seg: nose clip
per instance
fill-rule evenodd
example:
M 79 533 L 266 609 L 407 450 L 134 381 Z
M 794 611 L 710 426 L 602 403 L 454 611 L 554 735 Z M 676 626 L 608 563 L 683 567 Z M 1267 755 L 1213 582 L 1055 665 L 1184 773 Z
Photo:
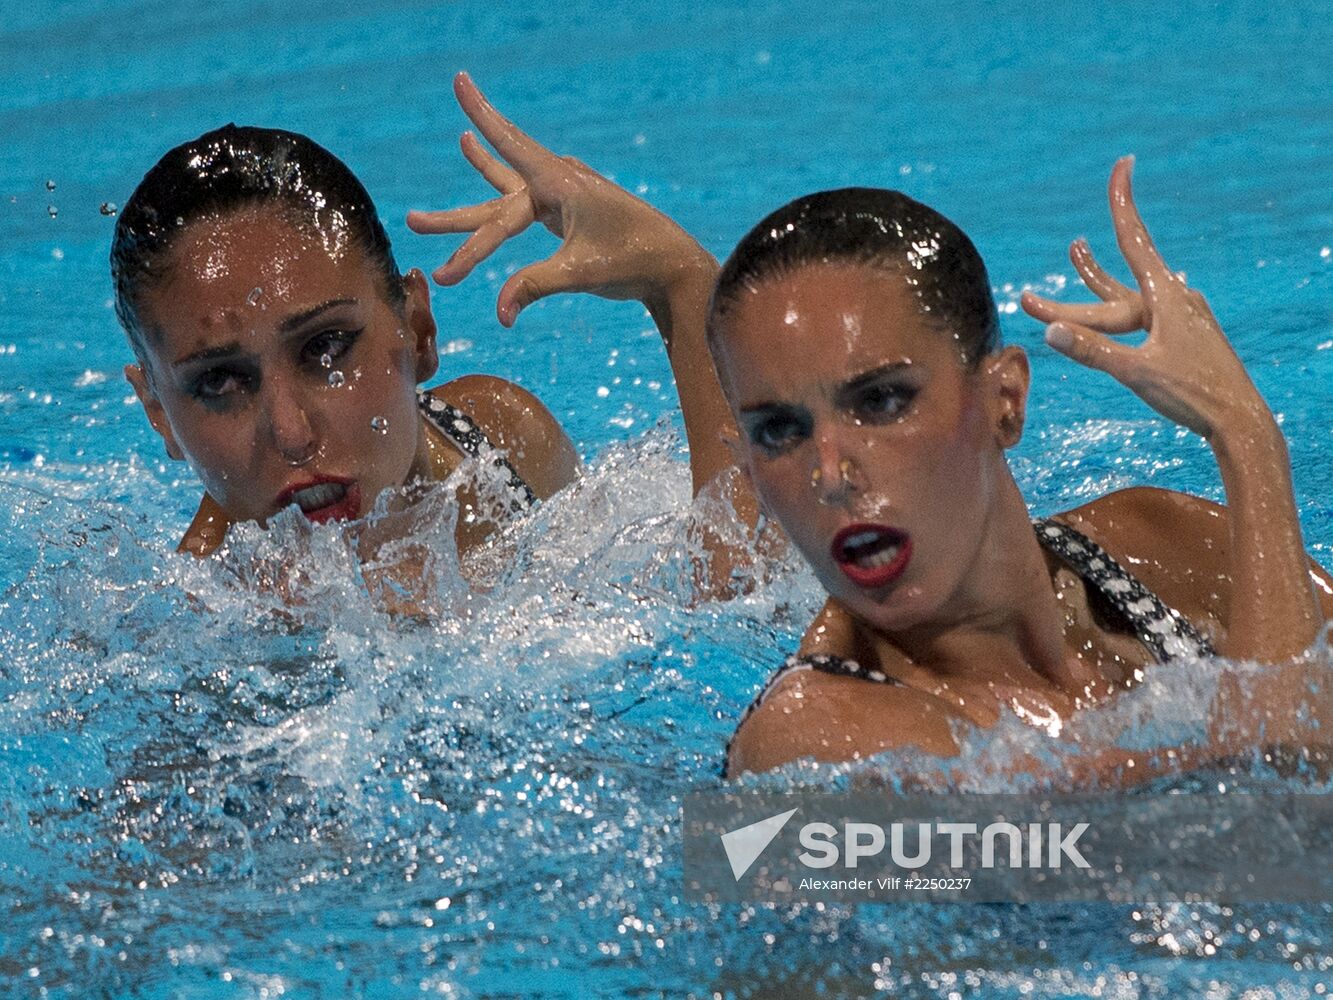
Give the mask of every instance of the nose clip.
M 822 467 L 817 466 L 811 471 L 811 486 L 817 493 L 819 502 L 826 505 L 836 502 L 834 497 L 840 497 L 850 489 L 858 488 L 851 480 L 852 463 L 848 458 L 843 458 L 838 462 L 839 483 L 825 487 Z
M 310 462 L 320 450 L 320 436 L 307 409 L 308 400 L 302 398 L 298 387 L 289 386 L 275 378 L 268 388 L 267 411 L 269 442 L 285 465 L 292 468 L 298 468 Z
M 292 435 L 285 440 L 279 439 L 276 443 L 286 465 L 293 468 L 298 468 L 307 464 L 315 457 L 319 450 L 319 441 L 310 431 L 307 424 L 300 435 Z

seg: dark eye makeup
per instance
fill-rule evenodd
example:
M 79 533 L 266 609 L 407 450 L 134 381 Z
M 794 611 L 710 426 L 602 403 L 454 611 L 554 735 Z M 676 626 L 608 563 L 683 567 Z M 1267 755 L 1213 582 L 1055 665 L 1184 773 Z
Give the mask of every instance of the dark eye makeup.
M 187 391 L 193 398 L 211 405 L 225 404 L 236 394 L 253 390 L 259 383 L 260 373 L 252 367 L 234 360 L 203 369 L 187 380 Z M 364 330 L 338 328 L 321 330 L 302 341 L 299 347 L 299 359 L 302 365 L 322 368 L 337 361 L 346 356 Z
M 916 397 L 926 373 L 920 366 L 903 363 L 893 363 L 864 373 L 847 381 L 837 392 L 837 405 L 858 421 L 865 423 L 885 423 L 900 418 Z
M 306 340 L 301 348 L 301 357 L 303 362 L 322 363 L 322 359 L 326 357 L 335 362 L 348 352 L 363 332 L 361 329 L 326 329 L 315 334 Z
M 917 388 L 896 379 L 879 379 L 853 387 L 845 406 L 857 420 L 870 423 L 888 421 L 898 418 L 917 395 Z
M 743 419 L 746 433 L 751 443 L 771 454 L 778 454 L 796 445 L 809 436 L 812 429 L 812 420 L 805 412 L 784 408 L 772 408 L 744 415 Z
M 837 408 L 859 424 L 886 424 L 902 418 L 918 394 L 924 371 L 904 364 L 895 364 L 854 377 L 837 390 L 836 399 Z M 749 442 L 771 455 L 778 455 L 810 437 L 814 430 L 814 416 L 802 407 L 780 404 L 766 404 L 742 413 L 741 420 Z
M 188 386 L 189 394 L 196 399 L 206 403 L 216 403 L 235 393 L 249 389 L 254 382 L 252 374 L 235 367 L 220 366 L 204 370 L 190 379 Z

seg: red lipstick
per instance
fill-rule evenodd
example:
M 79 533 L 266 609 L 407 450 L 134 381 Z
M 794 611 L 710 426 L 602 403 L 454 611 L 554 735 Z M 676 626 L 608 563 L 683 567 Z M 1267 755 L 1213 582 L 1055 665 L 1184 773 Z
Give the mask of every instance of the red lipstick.
M 841 571 L 855 584 L 866 589 L 876 589 L 888 586 L 899 578 L 910 563 L 912 552 L 911 539 L 906 533 L 888 526 L 868 523 L 858 523 L 847 526 L 838 532 L 831 545 L 831 554 Z
M 281 510 L 295 502 L 310 521 L 317 523 L 355 519 L 360 513 L 360 493 L 358 484 L 350 478 L 329 476 L 317 476 L 308 480 L 293 484 L 284 489 L 275 502 Z

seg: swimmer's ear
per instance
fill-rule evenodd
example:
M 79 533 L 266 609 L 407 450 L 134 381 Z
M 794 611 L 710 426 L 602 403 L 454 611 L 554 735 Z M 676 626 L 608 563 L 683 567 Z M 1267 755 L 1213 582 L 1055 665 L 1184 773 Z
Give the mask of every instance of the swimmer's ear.
M 408 334 L 412 339 L 415 363 L 415 376 L 418 383 L 424 382 L 435 374 L 438 368 L 437 328 L 430 305 L 430 292 L 424 273 L 418 268 L 413 268 L 402 277 L 406 299 L 404 310 L 405 327 Z
M 998 443 L 1005 449 L 1015 446 L 1021 438 L 1026 416 L 1026 405 L 1030 381 L 1030 369 L 1026 352 L 1016 346 L 1009 346 L 984 359 L 982 363 L 990 390 L 988 394 L 991 422 Z
M 162 405 L 152 388 L 146 373 L 140 365 L 126 365 L 124 371 L 126 379 L 132 386 L 147 415 L 151 425 L 163 439 L 168 456 L 174 460 L 183 460 L 184 454 L 176 440 Z

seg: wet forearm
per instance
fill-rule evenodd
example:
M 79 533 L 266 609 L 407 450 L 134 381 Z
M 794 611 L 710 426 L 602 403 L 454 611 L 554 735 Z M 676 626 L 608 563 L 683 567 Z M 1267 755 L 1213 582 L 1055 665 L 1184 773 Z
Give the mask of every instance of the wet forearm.
M 690 451 L 695 494 L 734 461 L 723 440 L 723 434 L 735 434 L 735 426 L 708 351 L 705 331 L 709 301 L 718 269 L 717 262 L 695 243 L 692 248 L 683 248 L 667 262 L 652 291 L 644 300 L 662 336 L 676 383 Z
M 1313 590 L 1297 512 L 1285 439 L 1267 408 L 1245 407 L 1236 420 L 1219 421 L 1210 442 L 1218 463 L 1226 495 L 1230 523 L 1231 587 L 1225 654 L 1234 658 L 1276 662 L 1302 653 L 1315 638 L 1323 618 Z

